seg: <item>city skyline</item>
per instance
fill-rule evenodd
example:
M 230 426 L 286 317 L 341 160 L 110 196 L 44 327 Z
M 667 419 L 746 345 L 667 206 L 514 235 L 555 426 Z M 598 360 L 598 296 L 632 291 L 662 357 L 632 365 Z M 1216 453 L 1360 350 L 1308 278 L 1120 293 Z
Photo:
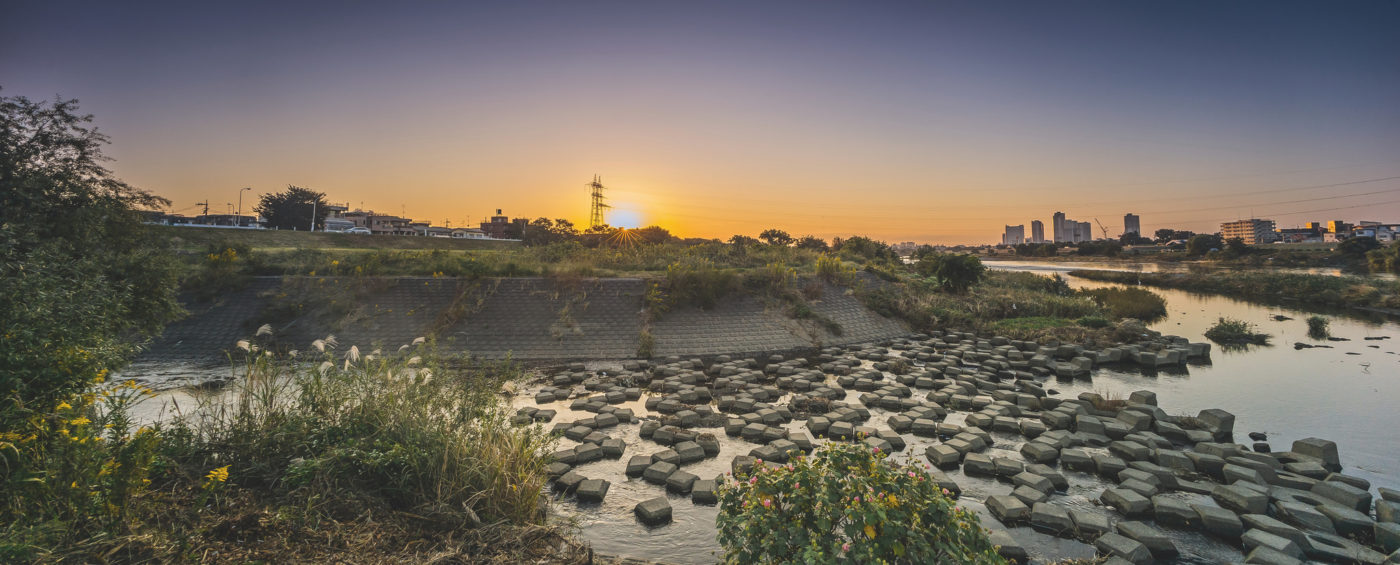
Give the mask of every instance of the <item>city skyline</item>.
M 1129 209 L 1142 217 L 1142 234 L 1166 227 L 1213 233 L 1231 219 L 1271 218 L 1282 228 L 1330 217 L 1389 220 L 1400 216 L 1400 110 L 1390 98 L 1400 89 L 1400 38 L 1389 31 L 1400 19 L 1400 5 L 1389 3 L 1178 3 L 1163 5 L 1095 4 L 1076 11 L 1039 3 L 831 5 L 793 3 L 681 5 L 539 3 L 450 5 L 270 4 L 207 5 L 58 2 L 11 6 L 0 28 L 0 94 L 38 99 L 77 98 L 113 141 L 111 169 L 128 182 L 173 200 L 177 212 L 207 198 L 216 211 L 248 185 L 255 196 L 297 185 L 325 192 L 331 200 L 432 221 L 476 223 L 499 207 L 512 216 L 567 218 L 582 227 L 589 216 L 587 181 L 597 173 L 607 186 L 613 225 L 661 225 L 682 236 L 723 238 L 772 228 L 824 237 L 864 234 L 890 241 L 972 244 L 996 241 L 996 227 L 1013 218 L 1041 219 L 1053 209 L 1115 225 Z

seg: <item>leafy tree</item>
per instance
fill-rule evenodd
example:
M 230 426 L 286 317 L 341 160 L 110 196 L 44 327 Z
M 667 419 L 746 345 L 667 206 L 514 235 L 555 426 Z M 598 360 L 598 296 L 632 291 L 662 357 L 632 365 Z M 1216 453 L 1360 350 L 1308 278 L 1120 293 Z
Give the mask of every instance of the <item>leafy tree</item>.
M 738 247 L 745 247 L 758 244 L 760 242 L 756 239 L 748 236 L 740 235 L 733 235 L 728 241 L 729 244 Z
M 867 260 L 886 261 L 898 261 L 899 257 L 897 252 L 886 243 L 878 241 L 862 236 L 853 236 L 843 240 L 839 239 L 833 240 L 832 249 L 847 257 Z
M 1196 256 L 1203 255 L 1213 249 L 1220 249 L 1223 244 L 1220 236 L 1211 234 L 1198 234 L 1192 236 L 1187 240 L 1186 251 L 1189 255 Z
M 1154 232 L 1155 242 L 1159 244 L 1177 240 L 1188 240 L 1195 235 L 1193 231 L 1175 230 L 1168 228 L 1159 229 Z
M 1055 244 L 1051 243 L 1027 243 L 1015 246 L 1015 251 L 1018 256 L 1041 257 L 1053 257 L 1057 255 L 1057 248 Z
M 1390 245 L 1383 248 L 1371 251 L 1366 254 L 1371 271 L 1400 273 L 1400 241 L 1396 241 Z
M 777 229 L 767 229 L 760 233 L 759 238 L 763 240 L 770 245 L 781 246 L 787 246 L 794 242 L 793 238 L 785 231 Z
M 0 320 L 4 321 L 0 343 L 0 425 L 7 425 L 33 411 L 48 411 L 107 371 L 121 366 L 132 351 L 132 339 L 150 335 L 182 312 L 176 300 L 177 276 L 173 258 L 154 245 L 136 210 L 168 205 L 168 201 L 123 183 L 101 164 L 108 159 L 100 151 L 109 139 L 91 126 L 92 116 L 79 114 L 77 100 L 35 102 L 23 97 L 0 97 Z
M 1146 238 L 1135 232 L 1128 232 L 1121 235 L 1119 239 L 1119 243 L 1124 246 L 1133 245 L 1148 245 L 1154 243 L 1153 239 Z
M 552 221 L 544 217 L 540 217 L 529 223 L 526 227 L 522 238 L 525 245 L 535 246 L 579 240 L 580 235 L 574 225 L 568 219 L 557 219 Z
M 1231 238 L 1224 241 L 1224 246 L 1223 250 L 1224 254 L 1230 257 L 1238 257 L 1250 254 L 1254 250 L 1240 238 Z
M 1111 257 L 1116 256 L 1121 252 L 1122 246 L 1119 242 L 1111 241 L 1101 241 L 1083 242 L 1078 245 L 1076 253 L 1083 256 L 1102 256 Z
M 641 243 L 650 244 L 656 244 L 665 243 L 674 238 L 669 231 L 662 227 L 653 225 L 651 226 L 630 230 L 635 234 Z
M 325 217 L 329 214 L 325 194 L 306 188 L 289 185 L 286 191 L 263 195 L 254 210 L 264 218 L 269 227 L 284 230 L 307 230 L 313 220 L 313 211 L 316 229 L 323 229 Z
M 915 269 L 920 275 L 934 279 L 937 285 L 945 291 L 956 293 L 963 293 L 982 280 L 985 275 L 986 267 L 975 255 L 949 253 L 925 255 L 915 265 Z
M 829 246 L 825 240 L 811 235 L 801 237 L 797 240 L 795 245 L 797 248 L 818 251 L 825 251 L 829 250 Z
M 1335 254 L 1356 258 L 1364 257 L 1369 252 L 1381 248 L 1381 245 L 1377 239 L 1373 237 L 1352 237 L 1344 240 L 1339 243 L 1334 251 Z

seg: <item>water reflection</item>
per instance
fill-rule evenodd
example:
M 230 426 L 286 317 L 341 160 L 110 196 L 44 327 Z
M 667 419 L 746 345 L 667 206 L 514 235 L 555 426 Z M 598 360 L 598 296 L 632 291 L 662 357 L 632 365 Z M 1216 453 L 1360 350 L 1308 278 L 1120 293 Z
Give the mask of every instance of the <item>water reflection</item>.
M 1155 373 L 1116 368 L 1096 371 L 1092 381 L 1062 381 L 1058 390 L 1067 395 L 1097 388 L 1126 392 L 1145 388 L 1157 392 L 1160 403 L 1170 414 L 1194 414 L 1203 408 L 1222 408 L 1235 414 L 1237 437 L 1253 431 L 1266 432 L 1274 450 L 1286 451 L 1297 438 L 1320 437 L 1338 442 L 1346 473 L 1369 479 L 1375 486 L 1400 487 L 1400 382 L 1400 326 L 1395 320 L 1367 314 L 1248 303 L 1226 297 L 1152 288 L 1167 300 L 1168 317 L 1149 325 L 1154 330 L 1205 342 L 1204 334 L 1221 316 L 1242 320 L 1272 335 L 1273 347 L 1253 347 L 1242 350 L 1214 349 L 1210 364 L 1193 364 L 1183 372 L 1160 371 Z M 988 262 L 988 267 L 1056 275 L 1079 267 L 1065 263 Z M 1320 312 L 1329 316 L 1331 335 L 1341 340 L 1319 342 L 1308 337 L 1305 317 Z M 1073 288 L 1099 288 L 1113 284 L 1066 277 Z M 1331 348 L 1293 348 L 1293 343 L 1325 345 Z

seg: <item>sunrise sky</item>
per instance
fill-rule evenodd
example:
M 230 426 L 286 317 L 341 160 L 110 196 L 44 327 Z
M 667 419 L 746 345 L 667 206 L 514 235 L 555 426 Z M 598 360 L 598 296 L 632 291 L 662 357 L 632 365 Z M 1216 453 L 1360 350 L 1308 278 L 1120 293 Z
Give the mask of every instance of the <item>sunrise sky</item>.
M 610 190 L 614 225 L 662 225 L 683 236 L 723 237 L 775 227 L 825 237 L 863 233 L 893 242 L 982 243 L 998 241 L 1003 225 L 1049 220 L 1056 209 L 1082 221 L 1101 220 L 1116 237 L 1125 211 L 1140 214 L 1145 232 L 1165 226 L 1215 232 L 1220 221 L 1251 217 L 1274 218 L 1282 228 L 1330 219 L 1400 221 L 1400 3 L 1394 2 L 688 2 L 327 2 L 0 2 L 0 95 L 78 98 L 114 143 L 107 149 L 121 178 L 175 201 L 171 209 L 188 213 L 206 197 L 221 212 L 245 185 L 256 195 L 294 184 L 326 192 L 331 200 L 453 225 L 478 221 L 500 207 L 510 216 L 588 218 L 587 182 L 598 173 Z

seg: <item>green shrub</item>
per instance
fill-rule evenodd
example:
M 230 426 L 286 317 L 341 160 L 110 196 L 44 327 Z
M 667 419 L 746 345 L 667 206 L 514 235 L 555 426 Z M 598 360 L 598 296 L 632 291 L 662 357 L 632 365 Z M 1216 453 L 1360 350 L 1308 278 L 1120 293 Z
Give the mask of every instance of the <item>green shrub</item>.
M 930 480 L 926 469 L 907 464 L 896 464 L 865 444 L 828 443 L 809 456 L 800 456 L 784 467 L 758 462 L 752 474 L 740 474 L 724 482 L 720 491 L 720 510 L 716 522 L 726 563 L 861 563 L 884 562 L 913 563 L 1003 563 L 974 513 L 956 506 L 947 492 Z
M 1212 341 L 1225 346 L 1266 345 L 1271 336 L 1264 333 L 1256 332 L 1253 324 L 1240 320 L 1222 317 L 1217 322 L 1203 334 Z
M 1330 335 L 1329 327 L 1331 322 L 1323 316 L 1314 315 L 1308 317 L 1306 321 L 1308 328 L 1308 334 L 1310 338 L 1320 340 L 1327 339 Z
M 704 309 L 713 308 L 719 300 L 735 292 L 739 287 L 738 276 L 733 271 L 716 267 L 713 262 L 706 260 L 674 262 L 666 268 L 665 289 L 670 303 L 691 305 Z
M 814 270 L 816 276 L 827 283 L 839 285 L 849 285 L 853 279 L 856 270 L 848 267 L 837 257 L 823 252 L 816 260 Z
M 229 400 L 209 403 L 171 425 L 168 455 L 203 472 L 226 464 L 229 484 L 263 489 L 270 494 L 335 510 L 365 511 L 380 507 L 401 510 L 424 508 L 437 515 L 471 509 L 486 520 L 528 524 L 543 520 L 538 504 L 546 479 L 544 467 L 553 438 L 539 426 L 513 427 L 498 391 L 521 374 L 513 365 L 469 365 L 440 358 L 431 343 L 420 340 L 393 353 L 362 353 L 354 346 L 342 355 L 333 351 L 333 339 L 317 341 L 312 363 L 292 363 L 247 344 L 246 370 Z
M 1116 318 L 1132 318 L 1150 322 L 1166 316 L 1166 302 L 1164 298 L 1146 289 L 1134 287 L 1109 287 L 1111 288 L 1088 289 L 1080 291 L 1106 309 Z
M 0 484 L 7 496 L 0 497 L 0 522 L 9 525 L 0 529 L 0 562 L 31 561 L 46 553 L 125 527 L 123 521 L 147 486 L 161 438 L 151 428 L 134 429 L 128 410 L 153 393 L 131 381 L 114 387 L 102 387 L 100 376 L 92 389 L 58 405 L 52 412 L 31 418 L 23 427 L 0 433 Z
M 920 275 L 930 278 L 943 290 L 955 293 L 964 293 L 984 278 L 987 269 L 976 256 L 965 254 L 946 254 L 932 253 L 922 256 L 915 265 L 915 269 Z

